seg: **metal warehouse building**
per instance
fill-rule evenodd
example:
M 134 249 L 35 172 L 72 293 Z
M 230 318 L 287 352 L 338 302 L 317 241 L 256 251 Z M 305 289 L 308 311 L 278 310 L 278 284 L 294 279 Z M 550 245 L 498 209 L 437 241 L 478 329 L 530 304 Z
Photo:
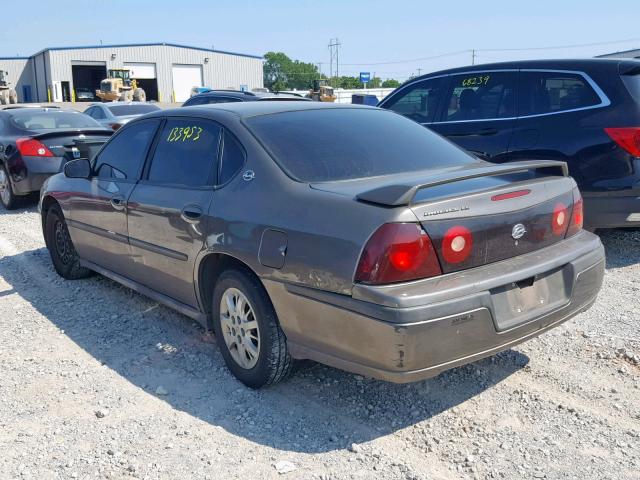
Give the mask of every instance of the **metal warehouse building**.
M 0 57 L 0 70 L 8 71 L 8 80 L 17 93 L 20 102 L 74 101 L 76 89 L 98 90 L 100 81 L 107 76 L 107 69 L 128 68 L 132 76 L 146 92 L 148 100 L 181 102 L 188 99 L 192 86 L 206 86 L 214 88 L 249 90 L 263 86 L 263 58 L 258 56 L 165 43 L 150 43 L 150 44 L 105 45 L 74 47 L 47 48 L 29 57 Z

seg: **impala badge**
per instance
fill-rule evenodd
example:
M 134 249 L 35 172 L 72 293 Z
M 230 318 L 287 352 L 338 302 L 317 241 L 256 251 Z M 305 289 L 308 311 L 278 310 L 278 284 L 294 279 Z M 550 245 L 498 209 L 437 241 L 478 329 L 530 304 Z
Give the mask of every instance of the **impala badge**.
M 512 232 L 511 235 L 514 240 L 517 240 L 523 237 L 527 231 L 524 225 L 520 223 L 518 223 L 512 228 Z

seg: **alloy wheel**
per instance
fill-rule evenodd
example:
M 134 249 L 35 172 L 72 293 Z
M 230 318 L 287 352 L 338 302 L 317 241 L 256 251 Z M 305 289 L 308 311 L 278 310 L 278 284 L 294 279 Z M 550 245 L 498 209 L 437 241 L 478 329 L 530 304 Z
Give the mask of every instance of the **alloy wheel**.
M 220 319 L 224 340 L 233 359 L 239 366 L 245 369 L 252 369 L 257 363 L 261 348 L 259 326 L 252 306 L 245 295 L 239 290 L 235 288 L 229 288 L 223 293 L 220 304 Z

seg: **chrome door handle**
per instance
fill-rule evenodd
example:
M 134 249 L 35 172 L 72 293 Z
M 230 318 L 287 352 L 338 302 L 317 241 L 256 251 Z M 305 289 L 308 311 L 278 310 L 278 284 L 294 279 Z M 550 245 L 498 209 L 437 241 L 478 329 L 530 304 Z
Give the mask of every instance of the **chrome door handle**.
M 124 210 L 126 203 L 123 196 L 119 195 L 114 195 L 110 200 L 111 206 L 116 210 Z
M 202 208 L 196 205 L 187 205 L 182 209 L 181 214 L 181 218 L 186 222 L 192 224 L 196 224 L 200 222 L 203 213 Z

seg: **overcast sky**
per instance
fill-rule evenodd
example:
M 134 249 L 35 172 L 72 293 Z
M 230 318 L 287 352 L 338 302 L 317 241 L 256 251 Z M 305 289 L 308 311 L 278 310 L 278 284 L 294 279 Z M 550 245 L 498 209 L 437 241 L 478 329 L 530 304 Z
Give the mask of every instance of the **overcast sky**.
M 603 0 L 469 1 L 343 1 L 223 1 L 110 0 L 106 1 L 64 0 L 29 0 L 22 2 L 2 2 L 3 21 L 0 30 L 0 56 L 30 55 L 46 47 L 149 42 L 167 42 L 261 55 L 269 51 L 282 51 L 292 58 L 322 64 L 322 70 L 328 74 L 329 51 L 327 47 L 330 38 L 338 38 L 342 44 L 340 51 L 340 73 L 349 74 L 365 71 L 402 80 L 415 73 L 471 64 L 471 49 L 477 49 L 476 63 L 529 58 L 583 57 L 640 47 L 640 0 Z M 574 48 L 508 51 L 488 51 L 494 49 L 512 49 L 592 44 L 609 42 L 609 44 Z M 459 53 L 431 59 L 424 58 L 451 53 Z

